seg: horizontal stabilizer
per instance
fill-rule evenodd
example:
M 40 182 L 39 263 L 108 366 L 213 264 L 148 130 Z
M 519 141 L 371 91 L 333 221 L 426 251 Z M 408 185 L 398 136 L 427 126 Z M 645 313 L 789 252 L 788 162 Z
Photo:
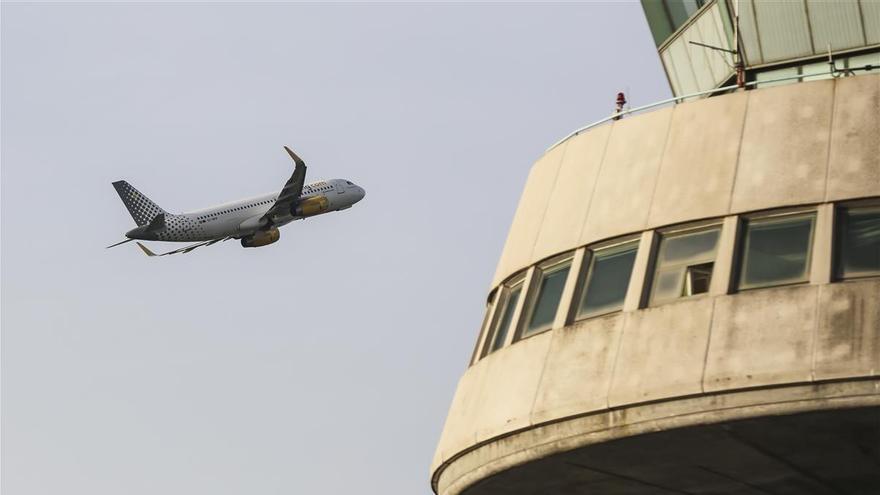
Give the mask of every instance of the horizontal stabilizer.
M 153 252 L 141 243 L 137 241 L 137 244 L 144 253 L 149 257 L 164 256 L 175 254 L 183 254 L 188 253 L 202 246 L 209 246 L 218 242 L 225 241 L 230 239 L 233 237 L 225 237 L 197 243 L 164 253 L 158 254 Z
M 136 243 L 139 247 L 148 257 L 158 256 L 150 250 L 141 243 L 139 242 Z
M 118 246 L 120 245 L 131 241 L 135 239 L 133 239 L 129 238 L 129 239 L 124 240 L 106 247 L 105 249 L 107 249 Z

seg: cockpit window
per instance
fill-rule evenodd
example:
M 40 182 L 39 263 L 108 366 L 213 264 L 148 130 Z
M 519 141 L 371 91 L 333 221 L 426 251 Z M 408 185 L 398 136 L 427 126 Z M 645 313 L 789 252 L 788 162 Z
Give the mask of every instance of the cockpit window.
M 353 185 L 353 183 L 347 180 L 346 179 L 346 183 L 349 185 Z

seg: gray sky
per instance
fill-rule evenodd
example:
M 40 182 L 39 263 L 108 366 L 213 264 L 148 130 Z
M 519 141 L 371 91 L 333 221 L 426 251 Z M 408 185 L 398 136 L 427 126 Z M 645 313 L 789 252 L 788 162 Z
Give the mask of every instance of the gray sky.
M 489 283 L 529 167 L 545 148 L 571 130 L 610 113 L 617 90 L 627 90 L 634 106 L 669 97 L 669 90 L 638 2 L 624 3 L 536 4 L 134 5 L 2 5 L 2 488 L 4 495 L 58 494 L 429 493 L 428 468 L 455 386 L 473 348 Z M 104 251 L 134 224 L 109 183 L 124 177 L 166 210 L 177 212 L 280 189 L 292 170 L 281 145 L 290 144 L 309 164 L 309 179 L 346 177 L 366 187 L 367 198 L 353 209 L 286 226 L 277 244 L 247 251 L 230 242 L 182 256 L 148 259 L 132 244 Z

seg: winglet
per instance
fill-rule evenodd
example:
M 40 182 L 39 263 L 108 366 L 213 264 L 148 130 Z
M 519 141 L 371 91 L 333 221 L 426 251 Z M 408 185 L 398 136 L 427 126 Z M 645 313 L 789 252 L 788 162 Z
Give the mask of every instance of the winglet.
M 136 243 L 139 247 L 147 256 L 151 257 L 158 256 L 150 250 L 141 243 L 139 242 Z
M 285 146 L 283 147 L 293 160 L 297 166 L 304 165 L 305 165 L 303 160 L 294 153 L 289 147 Z

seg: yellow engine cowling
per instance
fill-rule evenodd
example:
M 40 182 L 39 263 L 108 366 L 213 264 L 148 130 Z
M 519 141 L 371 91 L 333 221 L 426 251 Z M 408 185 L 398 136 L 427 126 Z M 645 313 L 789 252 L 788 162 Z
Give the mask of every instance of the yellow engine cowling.
M 299 202 L 292 212 L 293 216 L 306 217 L 316 215 L 325 212 L 329 207 L 329 202 L 328 197 L 321 195 L 306 198 Z
M 269 228 L 271 229 L 258 231 L 252 235 L 241 239 L 241 243 L 242 247 L 261 247 L 278 241 L 280 237 L 280 233 L 277 227 Z

